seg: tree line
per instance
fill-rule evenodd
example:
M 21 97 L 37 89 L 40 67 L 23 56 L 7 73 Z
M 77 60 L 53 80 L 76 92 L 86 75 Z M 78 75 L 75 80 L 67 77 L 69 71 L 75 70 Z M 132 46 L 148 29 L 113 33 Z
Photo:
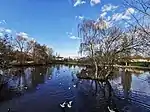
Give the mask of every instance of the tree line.
M 17 64 L 24 64 L 30 62 L 37 64 L 45 64 L 50 62 L 51 59 L 52 61 L 53 55 L 53 49 L 48 47 L 49 46 L 43 45 L 42 45 L 33 39 L 28 36 L 24 33 L 18 33 L 14 35 L 11 34 L 6 32 L 3 32 L 3 35 L 0 36 L 0 68 L 6 68 L 10 66 L 8 65 Z

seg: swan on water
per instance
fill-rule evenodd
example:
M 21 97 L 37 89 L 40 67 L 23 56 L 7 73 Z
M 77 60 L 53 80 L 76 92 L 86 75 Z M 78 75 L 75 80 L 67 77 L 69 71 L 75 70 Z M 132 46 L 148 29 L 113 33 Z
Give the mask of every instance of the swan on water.
M 62 104 L 59 105 L 63 108 L 66 106 L 66 101 Z
M 115 112 L 115 111 L 110 109 L 108 105 L 108 108 L 109 112 Z
M 69 107 L 67 108 L 71 108 L 72 106 L 72 101 L 70 101 L 67 106 Z
M 8 112 L 10 112 L 10 108 L 8 108 Z
M 28 87 L 26 86 L 23 88 L 28 89 Z
M 73 85 L 74 89 L 76 86 L 77 85 Z

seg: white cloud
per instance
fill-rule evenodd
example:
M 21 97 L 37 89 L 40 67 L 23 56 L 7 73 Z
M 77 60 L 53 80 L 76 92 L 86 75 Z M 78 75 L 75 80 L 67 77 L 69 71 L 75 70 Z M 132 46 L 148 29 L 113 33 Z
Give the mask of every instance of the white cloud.
M 117 14 L 112 15 L 112 20 L 118 21 L 123 19 L 130 20 L 131 19 L 131 15 L 136 12 L 134 10 L 133 8 L 128 8 L 125 12 L 119 13 L 115 13 Z
M 27 39 L 28 38 L 28 34 L 24 32 L 20 32 L 15 35 L 20 36 Z
M 75 18 L 79 19 L 80 20 L 84 20 L 84 16 L 76 16 Z
M 8 29 L 5 29 L 5 32 L 8 33 L 12 33 L 12 30 Z
M 4 32 L 6 30 L 2 27 L 0 27 L 0 32 Z
M 36 40 L 33 38 L 31 38 L 31 40 Z
M 117 21 L 122 19 L 123 15 L 123 13 L 114 13 L 116 14 L 112 15 L 112 20 Z
M 127 27 L 131 26 L 127 23 L 124 24 L 125 28 L 129 28 Z
M 37 41 L 33 38 L 31 38 L 30 42 L 35 43 Z
M 81 39 L 79 37 L 75 36 L 70 36 L 71 39 Z
M 110 21 L 111 19 L 111 17 L 109 16 L 107 16 L 107 21 Z
M 126 15 L 130 15 L 134 13 L 136 11 L 132 8 L 128 8 L 125 13 Z
M 100 14 L 100 17 L 105 17 L 107 14 L 107 12 L 102 12 L 104 13 Z
M 75 4 L 74 2 L 74 7 L 81 5 L 86 3 L 86 1 L 78 0 L 76 0 Z
M 131 20 L 130 19 L 132 18 L 130 16 L 124 15 L 123 15 L 121 19 Z
M 110 21 L 106 21 L 106 27 L 108 28 L 113 26 L 113 22 Z
M 81 20 L 85 19 L 84 18 L 84 16 L 79 16 L 78 18 Z
M 107 15 L 107 11 L 113 10 L 115 7 L 115 9 L 119 6 L 116 6 L 112 8 L 111 4 L 109 8 L 106 8 L 106 5 L 104 9 L 104 6 L 102 9 L 102 13 L 100 14 L 100 18 L 104 18 L 106 23 L 106 26 L 109 27 L 110 27 L 117 23 L 118 24 L 120 24 L 125 23 L 123 24 L 127 26 L 124 27 L 128 27 L 127 23 L 126 25 L 125 22 L 121 21 L 123 20 L 131 20 L 132 18 L 132 14 L 136 13 L 134 9 L 133 8 L 129 8 L 122 12 L 118 13 L 114 13 L 114 14 L 110 16 L 105 16 Z
M 93 6 L 100 3 L 102 1 L 98 0 L 90 0 L 91 7 L 92 6 Z
M 7 29 L 2 27 L 0 27 L 0 32 L 4 34 L 5 33 L 12 33 L 12 30 L 11 29 Z
M 69 36 L 73 34 L 71 32 L 67 32 L 65 33 Z
M 0 24 L 6 24 L 6 20 L 0 20 Z
M 0 32 L 0 37 L 4 36 L 2 35 L 4 34 Z
M 72 32 L 66 32 L 66 34 L 67 34 L 69 38 L 74 39 L 81 39 L 79 37 L 75 36 L 74 36 Z
M 113 15 L 112 16 L 112 20 L 114 21 L 118 21 L 124 19 L 128 20 L 132 18 L 131 17 L 125 14 L 121 13 L 117 13 Z
M 108 5 L 105 5 L 101 8 L 102 12 L 105 12 L 114 10 L 118 8 L 119 7 L 111 4 L 106 4 Z
M 2 20 L 3 23 L 6 24 L 6 20 Z

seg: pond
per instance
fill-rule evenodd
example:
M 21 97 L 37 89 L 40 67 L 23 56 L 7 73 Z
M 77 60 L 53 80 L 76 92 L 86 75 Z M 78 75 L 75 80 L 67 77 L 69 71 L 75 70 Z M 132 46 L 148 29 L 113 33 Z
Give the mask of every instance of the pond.
M 57 65 L 51 66 L 31 67 L 17 68 L 13 68 L 4 72 L 1 76 L 0 97 L 0 112 L 108 112 L 112 110 L 116 112 L 133 112 L 131 111 L 140 112 L 150 112 L 150 74 L 148 71 L 132 70 L 119 69 L 113 77 L 107 82 L 101 82 L 92 80 L 82 79 L 77 78 L 76 74 L 78 74 L 84 67 L 73 66 Z

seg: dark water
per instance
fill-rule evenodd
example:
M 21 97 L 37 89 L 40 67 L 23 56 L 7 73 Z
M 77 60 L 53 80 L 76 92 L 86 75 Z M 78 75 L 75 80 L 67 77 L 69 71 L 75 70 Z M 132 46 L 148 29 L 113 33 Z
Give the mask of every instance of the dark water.
M 1 85 L 0 90 L 0 112 L 109 112 L 108 106 L 112 110 L 122 112 L 150 112 L 150 76 L 149 72 L 128 70 L 128 71 L 120 69 L 112 79 L 107 82 L 103 83 L 98 81 L 91 80 L 79 79 L 75 75 L 81 71 L 82 67 L 72 66 L 56 65 L 54 66 L 46 67 L 20 68 L 16 68 L 8 70 L 2 74 L 7 76 L 1 76 L 1 82 L 8 82 Z M 66 101 L 67 102 L 72 101 L 71 109 L 67 107 L 63 108 L 59 105 Z

